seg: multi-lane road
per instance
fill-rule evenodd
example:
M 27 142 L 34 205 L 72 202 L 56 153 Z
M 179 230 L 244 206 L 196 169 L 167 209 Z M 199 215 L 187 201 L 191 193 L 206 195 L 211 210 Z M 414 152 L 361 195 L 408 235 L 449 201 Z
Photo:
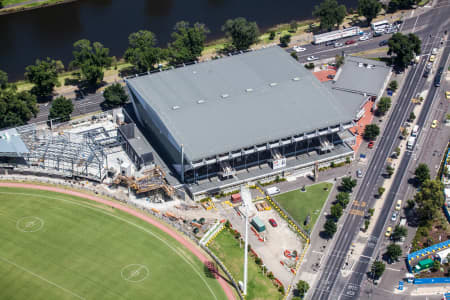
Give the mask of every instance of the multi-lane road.
M 379 238 L 383 233 L 384 225 L 390 211 L 398 189 L 404 179 L 404 174 L 412 155 L 408 151 L 404 156 L 398 168 L 392 186 L 373 231 L 363 252 L 356 263 L 349 278 L 344 278 L 341 274 L 341 270 L 346 260 L 348 251 L 356 236 L 363 221 L 363 216 L 355 214 L 349 214 L 336 238 L 336 243 L 325 264 L 316 287 L 312 292 L 310 299 L 357 299 L 360 295 L 360 287 L 377 248 Z M 428 56 L 424 56 L 418 65 L 411 67 L 405 80 L 405 84 L 395 105 L 392 114 L 387 122 L 383 136 L 379 139 L 377 148 L 356 194 L 355 201 L 360 202 L 367 202 L 369 207 L 373 206 L 375 199 L 376 189 L 381 181 L 387 158 L 393 150 L 399 135 L 400 127 L 409 115 L 412 108 L 411 98 L 424 87 L 425 80 L 422 76 Z M 448 30 L 450 10 L 449 0 L 437 2 L 437 7 L 424 14 L 412 19 L 406 20 L 403 29 L 407 31 L 417 29 L 415 33 L 419 35 L 424 42 L 422 49 L 424 54 L 428 54 L 432 48 L 439 45 L 444 30 Z M 436 92 L 436 88 L 432 86 L 425 101 L 424 106 L 418 120 L 419 126 L 423 126 L 427 116 Z M 443 51 L 442 57 L 446 60 L 450 50 L 447 46 Z M 360 205 L 354 209 L 361 209 Z

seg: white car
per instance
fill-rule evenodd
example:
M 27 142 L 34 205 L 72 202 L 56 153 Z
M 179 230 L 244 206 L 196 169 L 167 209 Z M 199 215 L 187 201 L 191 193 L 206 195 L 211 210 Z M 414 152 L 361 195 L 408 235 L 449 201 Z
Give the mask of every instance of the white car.
M 294 46 L 293 49 L 294 51 L 298 53 L 298 52 L 302 52 L 307 50 L 307 49 L 302 47 L 296 46 Z
M 431 70 L 433 66 L 433 63 L 427 63 L 426 68 L 427 70 Z
M 438 51 L 438 49 L 437 48 L 433 48 L 431 52 L 432 55 L 436 55 Z
M 317 60 L 320 58 L 313 56 L 309 56 L 307 59 L 307 61 L 312 61 Z
M 338 43 L 338 42 L 334 44 L 335 49 L 336 48 L 344 46 L 343 45 L 343 43 Z
M 367 35 L 364 35 L 360 37 L 359 40 L 362 41 L 368 40 L 371 38 Z

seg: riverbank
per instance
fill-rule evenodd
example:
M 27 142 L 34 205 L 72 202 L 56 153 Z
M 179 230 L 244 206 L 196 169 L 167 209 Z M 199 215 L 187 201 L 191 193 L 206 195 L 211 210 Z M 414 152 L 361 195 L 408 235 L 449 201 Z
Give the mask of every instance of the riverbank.
M 286 34 L 291 35 L 291 41 L 288 46 L 289 47 L 304 45 L 312 42 L 313 35 L 310 31 L 310 26 L 319 26 L 318 20 L 310 19 L 306 20 L 297 21 L 297 29 L 293 32 L 289 23 L 279 24 L 268 29 L 261 33 L 258 43 L 252 45 L 252 49 L 259 49 L 263 47 L 278 45 L 280 37 Z M 75 85 L 65 84 L 72 81 L 68 79 L 75 78 L 79 70 L 64 72 L 59 75 L 60 87 L 55 88 L 55 94 L 67 97 L 75 97 L 75 91 L 79 88 Z M 224 38 L 209 41 L 205 47 L 199 60 L 200 61 L 208 60 L 218 56 L 228 41 Z M 117 63 L 116 67 L 112 67 L 105 70 L 104 81 L 105 85 L 123 80 L 120 75 L 121 71 L 128 69 L 132 66 L 121 58 Z M 349 27 L 356 23 L 363 24 L 364 18 L 360 17 L 356 14 L 348 14 L 341 26 Z M 399 19 L 404 12 L 400 11 L 393 14 L 380 14 L 374 21 L 385 19 L 392 21 Z M 24 80 L 16 81 L 19 90 L 30 90 L 34 85 Z M 274 39 L 270 40 L 270 31 L 275 33 Z M 99 91 L 104 89 L 104 86 L 99 88 Z M 362 27 L 362 29 L 367 29 L 367 27 Z
M 4 0 L 0 1 L 4 7 L 0 9 L 0 15 L 4 15 L 14 13 L 46 7 L 58 5 L 73 2 L 78 0 Z

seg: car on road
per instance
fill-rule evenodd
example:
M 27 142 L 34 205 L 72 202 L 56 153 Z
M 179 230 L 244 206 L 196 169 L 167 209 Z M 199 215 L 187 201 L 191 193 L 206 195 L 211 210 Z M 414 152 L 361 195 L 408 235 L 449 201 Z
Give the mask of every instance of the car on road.
M 357 177 L 358 178 L 362 178 L 363 176 L 362 171 L 358 169 L 356 173 Z
M 428 78 L 430 73 L 430 70 L 426 69 L 423 74 L 423 76 L 424 78 Z
M 319 58 L 315 56 L 309 56 L 307 59 L 307 61 L 312 61 L 320 59 Z
M 378 37 L 383 35 L 383 32 L 381 31 L 376 31 L 373 33 L 373 37 Z
M 436 55 L 438 51 L 438 49 L 437 48 L 433 48 L 431 52 L 432 55 Z
M 293 49 L 294 51 L 298 53 L 298 52 L 302 52 L 307 50 L 307 49 L 302 47 L 296 46 L 294 46 Z
M 404 22 L 402 20 L 398 20 L 394 22 L 393 25 L 400 25 Z
M 392 233 L 392 227 L 389 226 L 386 231 L 385 235 L 386 237 L 390 237 Z
M 388 40 L 384 40 L 380 42 L 379 45 L 381 47 L 382 47 L 388 44 Z
M 274 220 L 276 219 L 270 218 L 269 220 L 269 224 L 270 223 L 272 227 L 277 227 L 278 226 L 276 221 Z
M 372 149 L 374 145 L 374 141 L 370 141 L 368 144 L 368 148 L 371 149 Z
M 332 41 L 327 41 L 325 44 L 325 46 L 331 46 L 335 44 L 337 42 L 334 40 Z
M 391 217 L 391 221 L 395 222 L 396 221 L 398 216 L 398 212 L 394 211 Z
M 431 55 L 429 59 L 430 62 L 434 62 L 436 57 L 434 56 L 436 55 Z
M 367 35 L 364 35 L 360 37 L 359 40 L 362 41 L 368 40 L 371 38 Z
M 397 202 L 395 208 L 396 211 L 400 211 L 401 210 L 402 200 L 397 200 Z
M 436 128 L 438 124 L 438 121 L 437 120 L 433 120 L 431 126 L 431 128 Z
M 334 42 L 334 47 L 336 48 L 344 46 L 343 45 L 343 43 L 336 42 L 335 44 Z
M 446 99 L 450 100 L 450 91 L 446 91 L 445 94 Z
M 433 66 L 433 63 L 429 62 L 428 64 L 427 62 L 426 68 L 427 70 L 431 70 Z
M 357 41 L 354 40 L 349 40 L 344 43 L 347 45 L 353 44 Z

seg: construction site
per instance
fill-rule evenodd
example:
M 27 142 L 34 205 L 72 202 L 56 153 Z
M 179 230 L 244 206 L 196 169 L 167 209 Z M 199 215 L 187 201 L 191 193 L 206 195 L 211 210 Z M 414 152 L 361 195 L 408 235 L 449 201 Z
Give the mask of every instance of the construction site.
M 61 124 L 49 126 L 46 122 L 39 124 L 32 124 L 6 130 L 0 132 L 0 169 L 2 173 L 38 175 L 70 179 L 84 179 L 94 182 L 106 184 L 110 188 L 116 188 L 125 187 L 137 197 L 146 197 L 148 201 L 154 201 L 159 202 L 171 199 L 175 196 L 183 197 L 184 193 L 175 194 L 175 189 L 166 180 L 166 173 L 155 159 L 152 148 L 134 123 L 125 123 L 125 118 L 121 110 L 110 111 Z

